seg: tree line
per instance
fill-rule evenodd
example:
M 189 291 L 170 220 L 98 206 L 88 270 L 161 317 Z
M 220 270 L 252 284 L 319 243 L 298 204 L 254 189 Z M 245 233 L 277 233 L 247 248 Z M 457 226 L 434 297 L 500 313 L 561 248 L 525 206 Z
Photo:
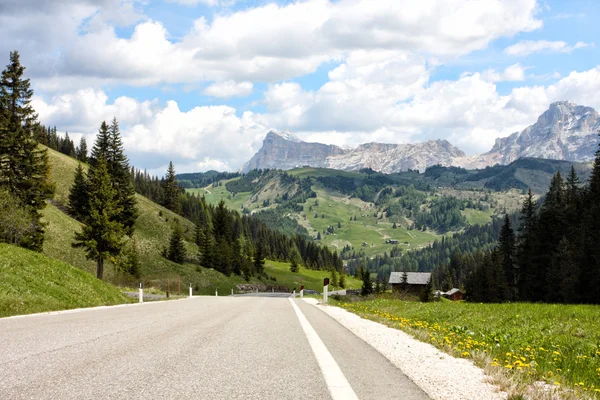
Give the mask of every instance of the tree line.
M 522 205 L 519 229 L 515 232 L 509 218 L 506 218 L 495 250 L 484 255 L 467 279 L 467 290 L 471 299 L 477 301 L 519 301 L 600 304 L 600 146 L 596 153 L 591 175 L 587 183 L 582 186 L 573 166 L 566 180 L 558 171 L 554 176 L 543 202 L 538 207 L 530 192 Z

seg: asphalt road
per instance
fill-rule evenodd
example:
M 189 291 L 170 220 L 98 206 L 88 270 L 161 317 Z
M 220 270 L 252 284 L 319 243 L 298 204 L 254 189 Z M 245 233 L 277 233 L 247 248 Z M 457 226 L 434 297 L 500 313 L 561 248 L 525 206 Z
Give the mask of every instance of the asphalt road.
M 392 399 L 420 400 L 429 398 L 398 369 L 371 347 L 317 308 L 299 299 L 252 297 L 196 297 L 191 299 L 43 315 L 0 319 L 0 399 L 163 399 L 180 398 L 191 399 Z

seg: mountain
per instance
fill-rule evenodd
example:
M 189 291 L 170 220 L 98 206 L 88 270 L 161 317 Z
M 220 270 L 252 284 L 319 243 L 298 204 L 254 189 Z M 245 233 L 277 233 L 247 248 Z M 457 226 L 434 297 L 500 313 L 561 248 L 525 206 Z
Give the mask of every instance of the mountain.
M 302 141 L 290 132 L 286 131 L 281 133 L 271 130 L 264 139 L 262 148 L 242 167 L 241 172 L 247 172 L 254 169 L 281 169 L 285 170 L 304 165 L 309 165 L 313 167 L 327 167 L 327 161 L 328 157 L 344 154 L 344 150 L 337 146 L 318 143 L 308 143 Z
M 463 163 L 463 167 L 478 168 L 496 164 L 506 165 L 520 158 L 526 157 L 583 162 L 592 161 L 598 146 L 598 137 L 597 133 L 600 128 L 600 118 L 598 112 L 590 107 L 582 106 L 566 101 L 551 103 L 549 108 L 538 118 L 537 122 L 520 132 L 516 132 L 507 137 L 496 139 L 495 145 L 489 152 L 476 157 L 471 162 Z
M 452 165 L 454 159 L 466 156 L 463 152 L 445 140 L 431 140 L 423 143 L 411 144 L 386 144 L 374 143 L 362 144 L 355 149 L 348 151 L 341 155 L 331 157 L 327 160 L 329 168 L 344 170 L 359 170 L 363 168 L 370 168 L 381 173 L 392 173 L 411 169 L 423 171 L 428 166 L 439 164 L 447 166 Z
M 261 149 L 240 170 L 244 173 L 254 169 L 281 169 L 285 170 L 303 166 L 344 170 L 359 170 L 363 168 L 368 168 L 385 173 L 390 173 L 413 169 L 423 170 L 428 166 L 437 164 L 451 165 L 456 158 L 465 158 L 464 153 L 445 140 L 431 140 L 425 143 L 409 144 L 389 144 L 373 143 L 363 144 L 354 149 L 344 149 L 338 146 L 304 142 L 288 131 L 280 133 L 272 130 L 268 132 Z
M 598 146 L 598 137 L 596 133 L 600 128 L 600 116 L 593 108 L 574 104 L 568 101 L 560 101 L 551 104 L 548 109 L 538 118 L 537 122 L 520 132 L 516 132 L 507 137 L 497 139 L 495 144 L 489 152 L 474 156 L 469 156 L 445 140 L 432 140 L 423 143 L 409 144 L 390 144 L 372 143 L 362 144 L 354 149 L 345 149 L 338 146 L 304 142 L 288 131 L 281 133 L 272 130 L 267 134 L 262 147 L 239 171 L 245 173 L 253 169 L 280 169 L 287 170 L 302 166 L 353 171 L 368 168 L 385 173 L 394 173 L 411 169 L 423 171 L 430 166 L 440 164 L 444 166 L 459 166 L 471 169 L 495 165 L 507 165 L 520 158 L 537 158 L 583 162 L 591 161 Z

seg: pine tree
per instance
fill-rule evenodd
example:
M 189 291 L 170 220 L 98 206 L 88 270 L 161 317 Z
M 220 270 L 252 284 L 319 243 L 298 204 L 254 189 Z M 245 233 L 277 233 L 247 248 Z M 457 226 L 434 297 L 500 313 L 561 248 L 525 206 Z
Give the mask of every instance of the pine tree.
M 362 279 L 363 283 L 361 291 L 361 295 L 364 296 L 368 296 L 372 294 L 373 294 L 373 283 L 370 272 L 367 269 L 363 270 Z
M 122 271 L 134 277 L 135 278 L 139 279 L 141 275 L 141 263 L 139 259 L 138 249 L 137 242 L 135 235 L 132 235 L 131 239 L 129 243 L 125 248 L 122 255 L 119 266 Z
M 172 162 L 170 162 L 168 169 L 163 181 L 163 192 L 164 197 L 161 203 L 163 206 L 176 213 L 181 214 L 181 204 L 179 198 L 180 189 L 177 184 L 177 180 L 175 174 L 175 170 Z
M 552 269 L 554 272 L 553 276 L 548 276 L 555 281 L 550 286 L 554 292 L 548 296 L 548 300 L 552 301 L 568 303 L 577 303 L 580 299 L 580 280 L 581 272 L 575 258 L 575 250 L 567 238 L 563 237 L 552 260 Z
M 6 187 L 32 215 L 32 219 L 35 223 L 35 232 L 25 246 L 31 249 L 41 251 L 43 243 L 44 225 L 40 222 L 41 216 L 40 210 L 45 207 L 45 200 L 52 197 L 54 188 L 49 179 L 49 164 L 46 150 L 39 149 L 37 144 L 33 137 L 35 130 L 39 129 L 36 115 L 31 105 L 31 99 L 33 95 L 29 79 L 23 79 L 25 67 L 20 64 L 19 54 L 15 51 L 10 53 L 10 62 L 2 73 L 0 80 L 0 187 Z
M 208 228 L 202 228 L 199 249 L 199 260 L 201 265 L 206 268 L 214 268 L 214 243 L 212 235 Z
M 175 219 L 175 224 L 173 228 L 169 244 L 168 254 L 167 258 L 172 261 L 181 264 L 185 261 L 187 255 L 184 242 L 183 233 L 181 225 L 178 219 Z
M 430 302 L 433 298 L 433 290 L 432 281 L 433 280 L 429 279 L 426 285 L 421 292 L 419 297 L 421 302 Z
M 253 266 L 254 270 L 257 275 L 261 275 L 264 271 L 265 260 L 264 257 L 264 251 L 263 246 L 261 242 L 260 241 L 256 247 L 254 256 L 253 261 Z
M 538 265 L 534 264 L 535 258 L 534 252 L 535 234 L 535 230 L 537 223 L 536 206 L 530 188 L 522 206 L 521 211 L 519 232 L 516 243 L 516 252 L 518 271 L 518 291 L 520 300 L 533 301 L 533 293 L 531 289 L 537 285 L 536 279 L 540 275 L 538 271 Z
M 299 255 L 297 251 L 297 250 L 294 249 L 292 253 L 290 266 L 290 270 L 292 273 L 296 273 L 299 272 L 299 268 L 298 261 Z
M 345 288 L 346 284 L 345 279 L 345 274 L 342 272 L 339 277 L 339 285 L 341 288 Z
M 515 236 L 511 224 L 510 217 L 506 213 L 503 225 L 500 232 L 497 249 L 499 253 L 501 268 L 504 274 L 504 282 L 506 282 L 506 287 L 502 289 L 504 293 L 502 296 L 504 300 L 515 301 L 518 295 L 517 284 L 517 279 L 518 275 L 516 270 L 515 259 Z
M 102 156 L 107 164 L 110 158 L 109 151 L 110 143 L 110 139 L 109 128 L 106 122 L 103 121 L 100 128 L 90 155 L 89 160 L 91 166 L 95 166 L 98 161 Z
M 404 271 L 402 275 L 400 286 L 401 291 L 405 293 L 406 292 L 408 291 L 408 276 L 406 271 Z
M 108 139 L 108 155 L 107 162 L 109 173 L 112 179 L 112 185 L 116 188 L 120 204 L 123 209 L 120 217 L 128 235 L 133 234 L 134 226 L 136 220 L 138 216 L 135 197 L 135 192 L 128 159 L 124 153 L 123 145 L 117 120 L 114 117 L 112 122 L 108 129 L 109 136 Z
M 332 269 L 331 272 L 331 285 L 333 286 L 337 286 L 339 285 L 338 278 L 338 274 L 336 270 L 334 269 Z
M 119 256 L 124 244 L 123 239 L 126 230 L 119 220 L 122 209 L 119 205 L 117 193 L 111 184 L 110 177 L 104 157 L 100 156 L 96 161 L 95 167 L 90 169 L 88 176 L 89 213 L 83 220 L 84 225 L 81 232 L 75 234 L 74 247 L 81 247 L 85 249 L 87 258 L 95 260 L 97 264 L 97 279 L 103 279 L 104 259 Z
M 76 158 L 80 161 L 84 163 L 87 163 L 88 159 L 88 154 L 87 143 L 84 136 L 82 136 L 80 140 L 80 143 L 76 151 Z
M 600 304 L 600 246 L 597 244 L 600 243 L 600 142 L 599 147 L 596 153 L 591 175 L 584 195 L 584 208 L 581 226 L 581 238 L 580 261 L 582 277 L 581 293 L 583 294 L 582 302 Z
M 79 221 L 83 221 L 84 217 L 88 214 L 89 205 L 88 186 L 87 180 L 81 163 L 79 163 L 75 173 L 74 182 L 69 194 L 68 201 L 68 209 L 70 214 Z

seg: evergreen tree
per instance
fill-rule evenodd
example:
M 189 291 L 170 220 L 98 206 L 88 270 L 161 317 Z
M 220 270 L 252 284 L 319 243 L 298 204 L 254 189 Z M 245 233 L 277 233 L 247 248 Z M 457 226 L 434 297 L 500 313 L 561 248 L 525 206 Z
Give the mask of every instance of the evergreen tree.
M 73 185 L 71 188 L 68 199 L 68 209 L 70 214 L 79 221 L 83 221 L 84 217 L 88 215 L 89 202 L 88 191 L 88 183 L 81 163 L 79 163 L 76 171 Z
M 109 128 L 106 122 L 103 121 L 100 128 L 90 155 L 89 162 L 93 168 L 97 163 L 100 158 L 104 158 L 106 164 L 110 158 L 109 152 L 110 142 L 110 137 Z
M 212 235 L 208 228 L 203 228 L 202 230 L 199 248 L 199 260 L 201 265 L 206 268 L 214 268 L 214 243 Z
M 433 298 L 433 290 L 432 281 L 430 278 L 426 285 L 421 292 L 419 297 L 421 302 L 430 302 Z
M 518 276 L 515 263 L 515 236 L 511 224 L 510 218 L 507 213 L 504 220 L 504 224 L 500 232 L 497 249 L 500 257 L 501 267 L 504 273 L 504 282 L 506 282 L 506 287 L 502 291 L 504 292 L 502 296 L 505 300 L 513 301 L 517 300 L 517 276 Z
M 180 190 L 177 184 L 177 180 L 175 174 L 175 170 L 172 162 L 170 162 L 168 169 L 163 181 L 163 195 L 164 197 L 161 204 L 165 207 L 172 211 L 176 213 L 181 213 L 181 206 L 180 202 L 179 197 Z
M 366 297 L 372 294 L 373 294 L 373 283 L 370 272 L 366 270 L 363 270 L 362 279 L 363 283 L 361 291 L 361 295 Z
M 339 277 L 339 285 L 341 288 L 345 288 L 346 284 L 345 279 L 345 274 L 342 272 Z
M 584 194 L 584 208 L 581 228 L 581 247 L 579 251 L 579 255 L 582 277 L 581 293 L 584 294 L 582 301 L 588 303 L 600 304 L 600 246 L 598 245 L 600 242 L 600 144 L 596 154 L 589 182 Z
M 335 268 L 331 270 L 331 285 L 333 286 L 337 286 L 339 285 L 338 278 L 338 274 Z
M 133 235 L 128 245 L 123 251 L 119 266 L 122 271 L 134 277 L 135 278 L 139 279 L 141 275 L 141 263 L 139 259 L 138 249 L 137 242 L 135 235 Z
M 76 151 L 76 158 L 80 161 L 84 163 L 87 163 L 88 159 L 88 154 L 87 143 L 84 136 L 82 136 L 80 140 L 80 143 Z
M 408 276 L 406 271 L 404 271 L 402 275 L 400 286 L 401 291 L 405 293 L 408 291 Z
M 563 237 L 552 260 L 552 269 L 556 275 L 548 277 L 558 283 L 550 287 L 557 292 L 548 297 L 553 301 L 568 303 L 577 303 L 580 299 L 580 270 L 575 258 L 575 250 L 567 238 Z
M 168 256 L 167 258 L 172 261 L 181 264 L 184 262 L 187 255 L 184 241 L 182 228 L 180 223 L 178 219 L 175 219 L 175 224 L 173 228 L 169 244 Z
M 128 159 L 124 153 L 123 145 L 117 120 L 114 118 L 108 129 L 109 136 L 108 139 L 108 155 L 107 162 L 109 173 L 112 179 L 112 185 L 116 188 L 119 202 L 123 210 L 120 217 L 128 235 L 133 234 L 135 221 L 138 216 L 135 197 L 135 192 Z
M 299 255 L 296 249 L 295 251 L 295 248 L 291 257 L 290 271 L 293 273 L 295 273 L 299 272 L 299 268 L 298 261 Z
M 517 263 L 519 272 L 518 277 L 518 291 L 520 300 L 533 301 L 533 292 L 531 288 L 537 285 L 536 280 L 540 274 L 538 271 L 538 265 L 534 264 L 535 254 L 534 256 L 535 230 L 537 223 L 536 207 L 531 190 L 529 188 L 528 194 L 523 203 L 521 210 L 519 233 L 516 243 L 516 251 Z
M 254 270 L 257 275 L 261 275 L 264 271 L 265 260 L 264 257 L 264 251 L 262 243 L 259 242 L 256 248 L 253 260 L 253 266 Z
M 49 179 L 49 164 L 46 150 L 39 149 L 33 137 L 37 124 L 37 117 L 31 105 L 31 99 L 33 95 L 29 79 L 23 79 L 25 67 L 20 64 L 19 54 L 15 51 L 10 53 L 10 62 L 2 73 L 0 80 L 0 187 L 6 187 L 32 215 L 32 221 L 35 221 L 35 230 L 25 246 L 31 249 L 41 251 L 43 243 L 44 225 L 40 221 L 41 215 L 40 210 L 45 207 L 45 200 L 52 197 L 54 188 Z
M 118 256 L 123 248 L 123 238 L 126 230 L 119 220 L 122 209 L 119 204 L 117 194 L 111 183 L 106 163 L 102 155 L 96 162 L 95 167 L 89 170 L 88 177 L 89 212 L 83 221 L 84 225 L 81 232 L 75 234 L 74 247 L 81 247 L 85 249 L 87 258 L 95 260 L 97 264 L 97 279 L 103 279 L 104 259 Z

